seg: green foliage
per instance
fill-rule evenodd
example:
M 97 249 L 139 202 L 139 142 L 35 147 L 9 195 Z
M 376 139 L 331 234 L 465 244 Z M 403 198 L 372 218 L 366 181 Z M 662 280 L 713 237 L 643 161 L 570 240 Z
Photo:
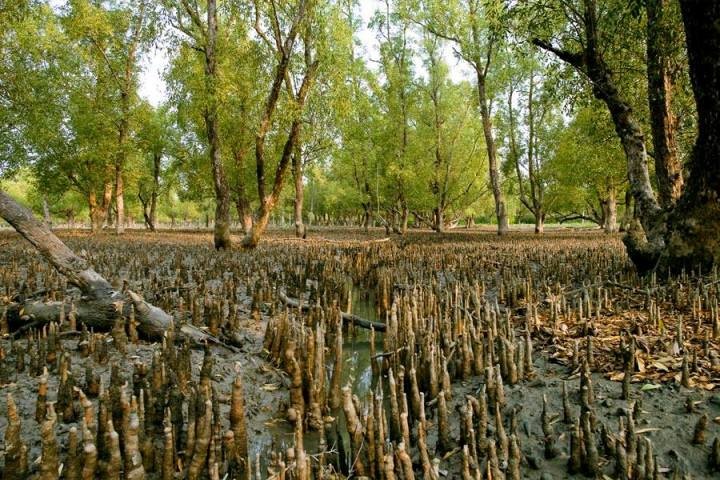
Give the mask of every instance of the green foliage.
M 313 0 L 314 13 L 303 21 L 265 142 L 268 182 L 276 170 L 292 120 L 301 116 L 303 126 L 298 151 L 304 168 L 305 210 L 316 217 L 356 218 L 364 213 L 384 217 L 404 210 L 426 215 L 440 207 L 450 221 L 466 216 L 491 220 L 493 204 L 488 187 L 487 152 L 477 102 L 477 79 L 485 79 L 509 213 L 525 222 L 529 210 L 520 194 L 536 186 L 542 193 L 545 211 L 560 216 L 593 208 L 612 187 L 620 194 L 625 189 L 626 163 L 607 111 L 593 99 L 592 86 L 582 74 L 529 45 L 532 38 L 541 38 L 570 51 L 579 51 L 583 43 L 579 1 L 389 0 L 379 5 L 368 25 L 362 25 L 359 4 L 353 0 Z M 4 184 L 40 213 L 45 201 L 55 217 L 66 219 L 87 215 L 91 196 L 99 200 L 114 181 L 114 168 L 122 158 L 127 206 L 134 218 L 141 219 L 141 204 L 154 193 L 158 195 L 160 220 L 202 219 L 210 210 L 214 194 L 205 120 L 209 104 L 217 106 L 221 156 L 234 202 L 243 195 L 258 207 L 255 158 L 256 138 L 279 56 L 273 38 L 262 38 L 255 25 L 270 33 L 290 25 L 300 3 L 296 0 L 275 1 L 280 25 L 273 25 L 270 3 L 239 0 L 218 2 L 217 81 L 208 86 L 201 34 L 193 27 L 180 0 L 147 1 L 143 0 L 68 0 L 60 4 L 43 0 L 6 1 L 0 9 L 0 178 L 15 178 Z M 645 1 L 597 1 L 602 55 L 614 73 L 623 98 L 628 98 L 644 132 L 649 132 L 645 48 Z M 683 28 L 677 2 L 670 2 L 662 24 L 671 32 L 667 49 L 674 85 L 673 107 L 679 119 L 679 151 L 683 159 L 689 154 L 696 133 L 694 104 L 688 77 Z M 165 104 L 154 108 L 137 95 L 142 56 L 156 44 L 168 49 L 170 64 L 165 73 L 169 96 Z M 301 112 L 287 86 L 298 87 L 305 65 L 303 35 L 310 35 L 319 67 L 313 93 Z M 360 30 L 367 29 L 377 40 L 377 51 L 363 54 Z M 286 188 L 277 204 L 285 215 L 293 208 L 293 192 Z M 453 57 L 471 67 L 469 80 L 453 73 Z M 534 82 L 534 120 L 529 120 L 529 84 Z M 127 140 L 118 140 L 122 124 L 127 128 Z M 198 2 L 199 11 L 205 16 L 206 2 Z M 529 161 L 535 162 L 531 183 Z

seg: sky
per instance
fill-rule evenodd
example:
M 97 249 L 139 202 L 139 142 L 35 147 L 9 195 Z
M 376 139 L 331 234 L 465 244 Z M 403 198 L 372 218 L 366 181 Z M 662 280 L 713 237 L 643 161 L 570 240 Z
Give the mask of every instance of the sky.
M 167 89 L 163 77 L 169 61 L 165 46 L 159 45 L 149 52 L 143 60 L 140 82 L 139 95 L 156 107 L 167 98 Z M 376 10 L 385 8 L 384 1 L 374 0 L 359 0 L 359 12 L 362 19 L 362 29 L 356 34 L 364 50 L 363 54 L 371 66 L 378 57 L 378 41 L 376 37 L 376 33 L 368 28 L 368 23 Z M 469 69 L 463 62 L 454 58 L 450 49 L 446 47 L 444 51 L 444 57 L 450 68 L 450 77 L 455 81 L 467 79 L 469 75 Z M 418 61 L 416 66 L 420 70 L 422 64 Z

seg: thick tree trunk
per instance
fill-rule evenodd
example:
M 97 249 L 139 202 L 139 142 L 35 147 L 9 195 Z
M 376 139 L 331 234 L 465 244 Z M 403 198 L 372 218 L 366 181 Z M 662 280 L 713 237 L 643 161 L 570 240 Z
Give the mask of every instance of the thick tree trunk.
M 370 203 L 362 203 L 363 210 L 363 214 L 362 212 L 360 226 L 367 233 L 369 230 L 371 218 L 371 207 Z
M 444 210 L 440 207 L 436 207 L 433 212 L 433 230 L 438 233 L 443 233 L 445 230 L 445 223 Z
M 683 183 L 682 167 L 677 153 L 676 136 L 677 120 L 672 110 L 672 101 L 673 87 L 667 53 L 672 41 L 667 25 L 667 8 L 668 0 L 648 0 L 646 4 L 647 20 L 647 61 L 648 95 L 653 142 L 655 170 L 660 204 L 665 208 L 673 206 L 682 193 Z
M 253 223 L 248 233 L 245 234 L 242 241 L 242 247 L 250 249 L 257 247 L 262 235 L 265 231 L 269 222 L 270 217 L 272 210 L 272 206 L 262 208 L 260 213 Z
M 712 265 L 720 263 L 720 178 L 720 28 L 720 3 L 697 0 L 680 0 L 686 37 L 691 80 L 697 109 L 698 121 L 698 135 L 689 164 L 690 176 L 676 208 L 670 216 L 668 227 L 667 246 L 663 258 L 664 266 L 672 269 L 701 267 L 705 270 Z
M 534 215 L 535 219 L 535 224 L 534 233 L 536 234 L 540 234 L 544 233 L 544 231 L 545 213 L 541 210 L 537 211 L 536 211 Z
M 91 190 L 88 194 L 88 201 L 91 230 L 93 234 L 97 233 L 101 231 L 106 220 L 110 208 L 112 197 L 112 187 L 111 183 L 107 182 L 104 185 L 103 197 L 101 205 L 98 203 L 96 193 Z
M 500 175 L 497 160 L 496 147 L 492 131 L 492 124 L 488 104 L 485 83 L 485 77 L 477 67 L 477 89 L 483 127 L 484 136 L 488 155 L 488 162 L 490 182 L 492 188 L 499 235 L 506 233 L 509 229 L 508 221 L 505 203 L 500 181 Z
M 205 109 L 204 116 L 206 128 L 216 201 L 214 231 L 214 247 L 219 250 L 231 248 L 230 221 L 230 202 L 228 186 L 221 154 L 219 126 L 218 127 L 216 90 L 217 76 L 216 44 L 217 38 L 217 23 L 216 0 L 208 0 L 207 5 L 207 35 L 205 49 L 205 87 L 209 98 Z
M 292 159 L 293 165 L 293 171 L 295 191 L 294 208 L 294 217 L 295 235 L 299 238 L 305 238 L 305 227 L 302 214 L 303 210 L 304 193 L 302 159 L 302 155 L 300 149 L 296 148 Z
M 603 220 L 602 224 L 603 230 L 607 233 L 614 233 L 618 231 L 617 218 L 617 205 L 616 190 L 614 185 L 610 183 L 607 188 L 605 196 L 601 198 L 601 205 L 603 216 Z
M 247 200 L 243 194 L 239 194 L 236 198 L 236 209 L 238 214 L 238 218 L 241 223 L 243 234 L 248 234 L 251 230 L 253 226 L 253 218 L 251 208 Z

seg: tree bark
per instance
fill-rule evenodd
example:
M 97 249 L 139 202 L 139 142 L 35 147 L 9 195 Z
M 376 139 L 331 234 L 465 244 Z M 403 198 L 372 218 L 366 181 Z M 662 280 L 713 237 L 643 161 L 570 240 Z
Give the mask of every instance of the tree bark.
M 217 69 L 216 48 L 218 27 L 217 23 L 216 0 L 207 0 L 207 28 L 205 50 L 205 85 L 208 98 L 204 113 L 209 149 L 209 153 L 213 175 L 213 181 L 216 200 L 214 231 L 214 245 L 217 250 L 229 249 L 231 245 L 230 224 L 230 203 L 228 186 L 221 155 L 219 125 L 217 114 Z
M 444 233 L 445 229 L 445 225 L 444 210 L 440 207 L 436 207 L 433 212 L 433 230 L 438 233 Z
M 667 245 L 663 258 L 664 266 L 672 269 L 702 267 L 704 271 L 712 265 L 720 262 L 720 167 L 720 28 L 720 3 L 697 0 L 680 0 L 686 38 L 691 80 L 697 109 L 698 123 L 698 135 L 689 163 L 689 177 L 683 193 L 669 219 Z
M 242 243 L 243 248 L 254 248 L 258 246 L 259 241 L 267 226 L 271 214 L 280 196 L 285 180 L 286 173 L 291 156 L 299 137 L 302 123 L 300 118 L 296 118 L 292 123 L 289 135 L 284 146 L 283 153 L 276 170 L 274 183 L 270 194 L 266 195 L 262 198 L 259 213 L 249 233 L 244 236 Z
M 682 165 L 678 157 L 676 139 L 677 120 L 672 109 L 673 85 L 667 53 L 672 41 L 668 32 L 666 11 L 668 0 L 648 0 L 646 4 L 647 20 L 647 63 L 648 95 L 654 154 L 655 172 L 657 179 L 659 200 L 662 207 L 668 208 L 673 206 L 682 193 L 683 183 Z
M 302 128 L 302 120 L 301 116 L 311 89 L 314 83 L 318 67 L 318 60 L 313 60 L 310 32 L 306 31 L 303 37 L 304 47 L 305 72 L 297 92 L 293 94 L 296 111 L 282 153 L 275 171 L 273 184 L 270 193 L 266 195 L 265 168 L 265 144 L 266 136 L 270 127 L 273 113 L 276 107 L 282 82 L 289 82 L 288 78 L 289 58 L 297 32 L 298 24 L 304 16 L 307 6 L 306 2 L 301 2 L 298 16 L 292 26 L 282 48 L 279 38 L 276 40 L 278 49 L 281 53 L 281 59 L 276 69 L 276 73 L 256 139 L 256 174 L 260 204 L 258 215 L 249 233 L 244 236 L 242 243 L 243 248 L 255 248 L 266 228 L 271 214 L 280 197 L 291 158 L 298 145 Z
M 497 160 L 496 147 L 492 131 L 492 122 L 490 116 L 485 84 L 485 77 L 480 70 L 476 68 L 477 72 L 477 89 L 483 127 L 483 131 L 488 155 L 488 164 L 490 180 L 495 204 L 495 210 L 498 227 L 498 234 L 503 236 L 509 229 L 508 221 L 505 203 L 500 181 L 500 177 Z
M 540 234 L 544 233 L 545 212 L 541 210 L 534 212 L 535 222 L 534 234 Z
M 360 227 L 363 228 L 366 234 L 369 230 L 371 218 L 371 205 L 367 202 L 362 202 L 363 212 L 361 218 Z
M 409 209 L 406 202 L 402 201 L 400 208 L 400 235 L 405 235 L 408 227 Z
M 160 185 L 159 185 L 161 161 L 162 157 L 161 155 L 157 153 L 153 155 L 153 186 L 150 199 L 149 224 L 150 231 L 156 231 L 157 219 L 157 203 Z
M 109 210 L 112 198 L 112 184 L 109 182 L 105 182 L 103 189 L 102 203 L 98 204 L 96 193 L 92 189 L 88 194 L 88 199 L 89 213 L 92 233 L 95 234 L 102 230 L 105 221 Z
M 295 191 L 294 208 L 294 218 L 295 234 L 297 238 L 305 238 L 305 227 L 302 214 L 303 210 L 304 193 L 302 157 L 301 149 L 296 147 L 292 160 Z
M 124 199 L 124 190 L 123 169 L 126 159 L 127 154 L 126 149 L 127 137 L 129 126 L 127 116 L 129 116 L 128 93 L 123 91 L 121 95 L 121 103 L 122 117 L 120 121 L 118 144 L 119 152 L 115 164 L 115 203 L 116 207 L 115 226 L 116 234 L 120 235 L 124 233 L 124 222 L 125 218 Z
M 609 183 L 606 190 L 605 195 L 601 200 L 601 205 L 603 213 L 603 228 L 606 233 L 614 233 L 618 231 L 617 220 L 617 208 L 616 187 L 611 183 Z
M 249 204 L 247 200 L 243 194 L 239 194 L 236 198 L 236 207 L 239 219 L 241 223 L 243 234 L 247 234 L 251 231 L 253 224 L 253 218 L 251 209 Z

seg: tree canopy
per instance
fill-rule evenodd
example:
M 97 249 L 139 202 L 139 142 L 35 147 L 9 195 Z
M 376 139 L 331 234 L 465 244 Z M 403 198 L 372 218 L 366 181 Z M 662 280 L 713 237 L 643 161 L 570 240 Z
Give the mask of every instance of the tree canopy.
M 232 228 L 243 232 L 243 246 L 254 247 L 269 223 L 293 223 L 301 237 L 309 223 L 376 225 L 401 235 L 416 226 L 441 231 L 461 225 L 495 223 L 502 234 L 510 223 L 533 223 L 540 234 L 545 222 L 590 221 L 610 232 L 627 229 L 643 232 L 629 247 L 657 253 L 666 243 L 665 214 L 680 206 L 700 120 L 686 35 L 688 19 L 683 0 L 610 1 L 572 0 L 514 2 L 395 0 L 356 2 L 352 0 L 164 0 L 160 3 L 143 0 L 29 0 L 10 4 L 0 11 L 0 87 L 0 166 L 4 179 L 18 178 L 29 185 L 34 207 L 61 221 L 87 219 L 94 231 L 113 224 L 117 233 L 133 223 L 149 227 L 191 221 L 214 225 L 216 248 L 230 247 Z M 166 94 L 161 104 L 150 104 L 139 92 L 151 51 L 160 50 L 168 61 L 162 73 Z

